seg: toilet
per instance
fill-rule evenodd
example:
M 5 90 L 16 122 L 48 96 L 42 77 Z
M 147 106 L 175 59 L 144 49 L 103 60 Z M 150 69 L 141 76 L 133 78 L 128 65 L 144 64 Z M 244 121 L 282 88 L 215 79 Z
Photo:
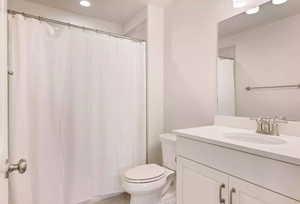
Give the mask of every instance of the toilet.
M 149 164 L 138 166 L 134 168 L 127 170 L 122 176 L 122 185 L 125 191 L 130 194 L 130 204 L 175 204 L 176 202 L 175 176 L 176 164 L 176 136 L 173 134 L 162 134 L 160 136 L 162 149 L 163 163 L 163 167 L 156 164 Z

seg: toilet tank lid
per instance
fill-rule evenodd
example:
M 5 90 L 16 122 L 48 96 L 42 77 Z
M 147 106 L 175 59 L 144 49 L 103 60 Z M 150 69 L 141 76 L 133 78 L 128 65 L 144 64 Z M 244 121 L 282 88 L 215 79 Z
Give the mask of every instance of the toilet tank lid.
M 169 141 L 176 142 L 176 135 L 171 133 L 165 133 L 160 135 L 161 140 L 165 140 Z

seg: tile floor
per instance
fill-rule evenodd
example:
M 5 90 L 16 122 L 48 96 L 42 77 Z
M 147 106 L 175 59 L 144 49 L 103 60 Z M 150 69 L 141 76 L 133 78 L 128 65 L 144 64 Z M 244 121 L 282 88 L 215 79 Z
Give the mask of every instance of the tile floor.
M 114 198 L 109 199 L 97 202 L 98 203 L 93 203 L 96 204 L 127 204 L 131 203 L 129 201 L 129 195 L 127 194 L 122 194 L 122 195 L 114 197 Z

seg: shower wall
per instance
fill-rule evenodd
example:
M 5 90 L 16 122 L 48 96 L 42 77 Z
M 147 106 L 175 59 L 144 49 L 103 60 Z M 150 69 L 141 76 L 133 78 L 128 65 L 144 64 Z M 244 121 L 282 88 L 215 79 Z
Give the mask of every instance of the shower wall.
M 34 15 L 46 17 L 63 21 L 95 28 L 106 31 L 111 32 L 118 33 L 122 33 L 122 27 L 120 24 L 103 20 L 96 18 L 89 17 L 80 15 L 72 12 L 70 12 L 60 9 L 55 8 L 32 2 L 31 2 L 27 0 L 8 0 L 8 8 L 23 12 L 29 13 Z

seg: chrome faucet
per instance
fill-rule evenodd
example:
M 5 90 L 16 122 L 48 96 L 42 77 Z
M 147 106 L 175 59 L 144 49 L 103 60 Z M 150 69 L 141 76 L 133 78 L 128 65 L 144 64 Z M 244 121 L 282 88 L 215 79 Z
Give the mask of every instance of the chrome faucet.
M 288 123 L 288 122 L 284 117 L 280 117 L 276 116 L 274 117 L 260 117 L 255 119 L 257 123 L 257 128 L 256 133 L 262 134 L 269 135 L 279 136 L 280 135 L 279 130 L 279 124 L 282 123 Z
M 272 133 L 271 122 L 271 118 L 267 117 L 260 117 L 256 119 L 257 124 L 257 128 L 256 132 L 260 134 L 264 134 L 271 135 Z

